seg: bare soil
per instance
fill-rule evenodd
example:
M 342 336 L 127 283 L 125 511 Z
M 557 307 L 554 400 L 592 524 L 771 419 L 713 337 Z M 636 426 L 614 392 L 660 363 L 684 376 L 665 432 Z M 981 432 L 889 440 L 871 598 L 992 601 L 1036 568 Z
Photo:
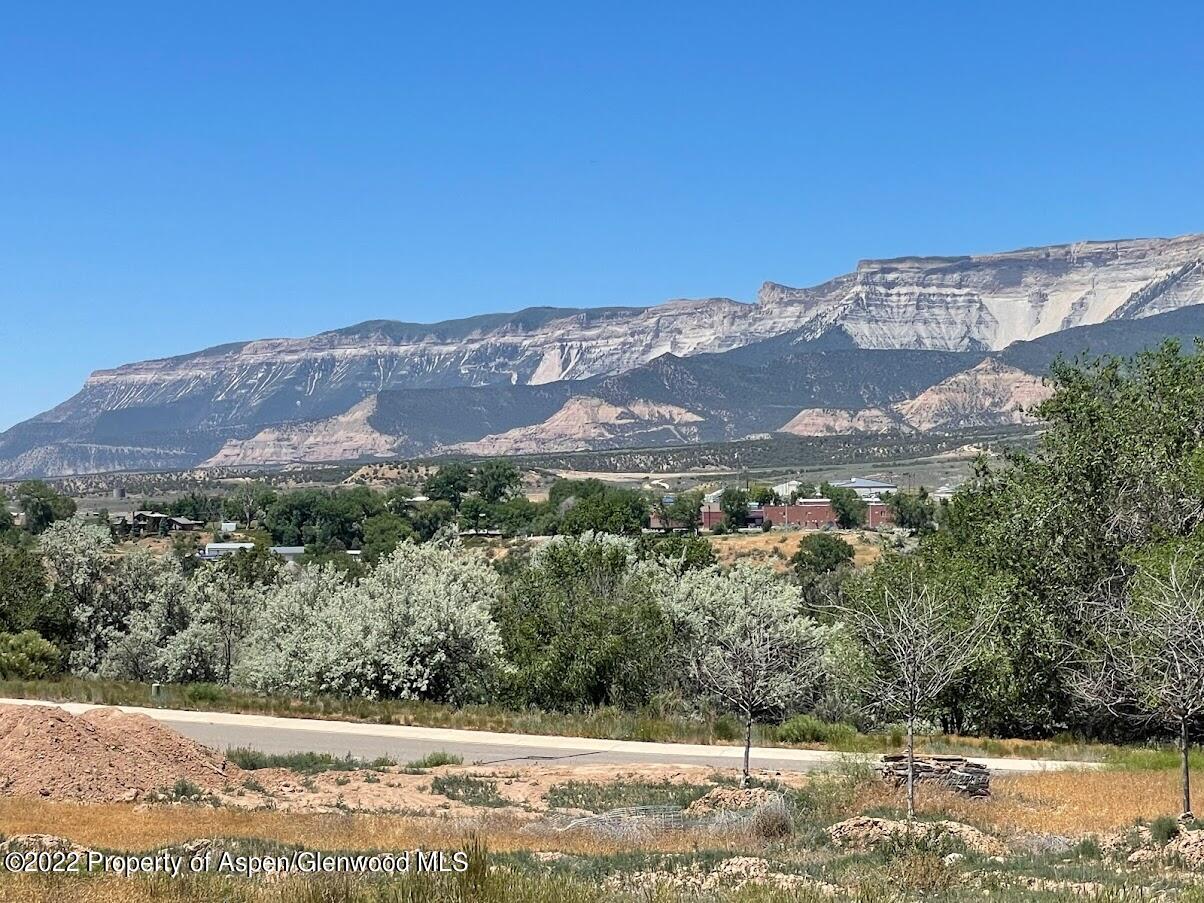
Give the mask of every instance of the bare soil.
M 222 756 L 175 733 L 146 716 L 123 713 L 115 709 L 98 709 L 77 717 L 53 706 L 4 706 L 0 708 L 0 794 L 86 802 L 133 800 L 159 788 L 169 788 L 181 779 L 209 791 L 238 780 L 241 771 Z

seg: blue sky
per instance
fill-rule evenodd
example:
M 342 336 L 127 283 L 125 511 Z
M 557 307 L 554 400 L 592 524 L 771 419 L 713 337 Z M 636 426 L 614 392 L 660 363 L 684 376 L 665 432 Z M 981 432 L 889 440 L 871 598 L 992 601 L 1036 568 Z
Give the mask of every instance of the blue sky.
M 376 317 L 424 321 L 537 305 L 649 304 L 675 297 L 724 295 L 750 301 L 763 280 L 808 285 L 849 269 L 862 257 L 990 251 L 1059 241 L 1204 231 L 1204 118 L 1199 114 L 1204 10 L 1198 4 L 1022 3 L 444 3 L 45 3 L 5 4 L 0 29 L 0 429 L 61 401 L 94 369 L 238 339 L 307 334 Z

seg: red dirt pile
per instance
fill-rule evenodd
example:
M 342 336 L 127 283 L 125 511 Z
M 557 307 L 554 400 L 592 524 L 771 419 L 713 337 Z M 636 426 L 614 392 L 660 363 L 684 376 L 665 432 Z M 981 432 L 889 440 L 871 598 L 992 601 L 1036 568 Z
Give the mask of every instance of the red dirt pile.
M 0 793 L 10 796 L 39 796 L 50 799 L 91 802 L 100 801 L 132 801 L 149 792 L 173 786 L 181 778 L 205 790 L 216 790 L 239 779 L 241 771 L 222 756 L 176 733 L 143 715 L 127 714 L 115 709 L 96 709 L 76 717 L 59 708 L 43 706 L 0 706 Z

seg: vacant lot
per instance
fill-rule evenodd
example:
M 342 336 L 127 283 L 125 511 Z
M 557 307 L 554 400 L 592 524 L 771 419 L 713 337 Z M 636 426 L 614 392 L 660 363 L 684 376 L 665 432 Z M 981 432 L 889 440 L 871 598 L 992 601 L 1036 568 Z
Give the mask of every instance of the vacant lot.
M 370 878 L 358 875 L 255 878 L 210 873 L 179 878 L 0 874 L 0 901 L 40 900 L 453 901 L 765 900 L 937 901 L 1174 900 L 1201 903 L 1204 831 L 1168 819 L 1177 809 L 1176 774 L 1169 770 L 1036 773 L 994 778 L 991 797 L 971 799 L 926 787 L 920 795 L 919 820 L 910 830 L 900 818 L 901 792 L 884 784 L 872 769 L 851 763 L 832 774 L 758 773 L 749 788 L 740 788 L 735 773 L 698 767 L 575 765 L 469 767 L 443 755 L 412 763 L 360 762 L 327 757 L 205 750 L 152 722 L 110 711 L 74 719 L 45 709 L 8 714 L 0 728 L 0 769 L 7 779 L 0 801 L 0 852 L 84 850 L 222 856 L 281 856 L 300 850 L 342 854 L 415 850 L 464 851 L 466 871 Z M 148 789 L 139 769 L 154 769 L 159 788 Z
M 788 569 L 790 557 L 797 551 L 800 542 L 805 536 L 817 531 L 793 530 L 773 530 L 765 533 L 744 533 L 732 535 L 709 536 L 710 541 L 722 565 L 729 566 L 739 561 L 752 561 L 769 564 L 779 571 Z M 865 566 L 875 561 L 881 554 L 881 547 L 876 533 L 854 530 L 833 532 L 854 547 L 855 553 L 854 563 L 858 566 Z

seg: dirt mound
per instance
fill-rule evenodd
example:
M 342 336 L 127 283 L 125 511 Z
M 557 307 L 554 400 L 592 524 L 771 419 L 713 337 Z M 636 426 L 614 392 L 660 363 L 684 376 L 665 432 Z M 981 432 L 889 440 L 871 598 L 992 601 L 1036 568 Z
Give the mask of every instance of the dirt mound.
M 123 713 L 115 709 L 98 709 L 76 717 L 56 707 L 35 706 L 0 706 L 0 793 L 11 796 L 39 796 L 52 799 L 80 801 L 130 801 L 154 790 L 171 787 L 183 779 L 205 790 L 215 790 L 241 777 L 240 770 L 216 753 L 177 734 L 148 717 Z
M 909 828 L 907 822 L 863 816 L 849 819 L 833 825 L 827 830 L 835 846 L 858 850 L 869 850 L 890 842 L 905 842 L 909 835 Z M 946 837 L 962 845 L 969 851 L 989 855 L 1000 855 L 1006 850 L 999 841 L 968 825 L 953 821 L 917 822 L 910 829 L 913 834 L 927 843 L 938 843 Z
M 781 796 L 765 788 L 735 788 L 717 787 L 692 803 L 685 809 L 686 815 L 707 815 L 715 812 L 741 810 L 758 808 L 766 805 Z

